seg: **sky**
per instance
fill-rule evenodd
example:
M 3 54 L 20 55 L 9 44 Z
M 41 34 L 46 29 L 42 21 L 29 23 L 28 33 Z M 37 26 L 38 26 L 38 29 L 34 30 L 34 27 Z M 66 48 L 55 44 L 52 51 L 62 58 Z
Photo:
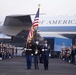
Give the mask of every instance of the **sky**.
M 0 0 L 0 20 L 5 18 L 5 16 L 10 15 L 16 15 L 20 14 L 18 15 L 22 14 L 20 15 L 32 14 L 36 14 L 38 6 L 39 3 L 40 5 L 40 13 L 47 13 L 44 15 L 49 16 L 57 16 L 61 15 L 66 16 L 66 15 L 70 16 L 74 16 L 75 15 L 76 17 L 76 0 Z M 0 23 L 1 25 L 1 21 Z
M 54 16 L 63 15 L 68 15 L 73 16 L 71 15 L 76 15 L 76 0 L 0 0 L 0 16 L 12 15 L 17 14 L 24 14 L 22 15 L 27 14 L 35 14 L 37 10 L 38 4 L 42 5 L 40 7 L 40 13 L 46 13 L 46 15 Z

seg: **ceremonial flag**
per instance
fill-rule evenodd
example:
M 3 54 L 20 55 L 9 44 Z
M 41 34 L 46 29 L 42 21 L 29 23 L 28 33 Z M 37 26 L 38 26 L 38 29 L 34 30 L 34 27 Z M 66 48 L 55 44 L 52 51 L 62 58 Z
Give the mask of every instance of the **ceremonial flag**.
M 27 38 L 27 42 L 33 38 L 35 28 L 38 27 L 39 23 L 39 14 L 40 6 L 39 4 L 38 10 L 36 14 L 35 18 L 33 22 L 33 24 L 30 30 Z

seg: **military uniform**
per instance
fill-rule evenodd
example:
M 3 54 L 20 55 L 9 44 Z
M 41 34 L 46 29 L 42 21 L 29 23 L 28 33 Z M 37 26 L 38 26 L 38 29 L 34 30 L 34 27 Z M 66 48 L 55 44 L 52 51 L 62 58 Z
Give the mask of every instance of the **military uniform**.
M 4 48 L 2 43 L 1 49 L 2 55 L 2 59 L 4 59 Z
M 44 69 L 47 70 L 48 70 L 48 65 L 49 53 L 49 45 L 45 44 L 44 43 L 42 50 L 43 59 Z
M 2 60 L 2 56 L 1 47 L 1 43 L 0 45 L 0 60 Z
M 71 62 L 72 64 L 76 64 L 75 61 L 76 49 L 73 49 L 71 53 Z
M 39 69 L 38 62 L 39 52 L 39 48 L 40 46 L 36 44 L 34 46 L 34 50 L 33 48 L 34 52 L 33 50 L 34 59 L 34 63 L 35 69 Z
M 39 48 L 39 62 L 42 63 L 43 63 L 43 54 L 42 49 L 42 45 L 40 45 Z
M 32 55 L 32 49 L 33 45 L 31 43 L 27 43 L 27 45 L 25 49 L 26 60 L 27 68 L 27 69 L 31 69 L 32 58 L 31 53 Z

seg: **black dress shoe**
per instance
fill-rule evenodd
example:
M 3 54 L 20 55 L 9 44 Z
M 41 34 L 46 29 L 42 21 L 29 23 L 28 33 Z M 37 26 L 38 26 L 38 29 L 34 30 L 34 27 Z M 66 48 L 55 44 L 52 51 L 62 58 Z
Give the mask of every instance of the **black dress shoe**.
M 46 70 L 46 68 L 43 69 Z
M 45 68 L 45 70 L 48 70 L 48 68 Z
M 27 69 L 29 69 L 28 67 Z

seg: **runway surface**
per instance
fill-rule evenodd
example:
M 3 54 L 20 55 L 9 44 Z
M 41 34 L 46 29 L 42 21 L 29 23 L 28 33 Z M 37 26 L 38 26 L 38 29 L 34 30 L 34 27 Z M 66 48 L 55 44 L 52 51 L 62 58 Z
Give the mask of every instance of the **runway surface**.
M 34 66 L 32 61 L 32 69 L 31 70 L 27 70 L 26 67 L 26 62 L 25 57 L 15 57 L 11 59 L 1 60 L 0 63 L 0 75 L 76 75 L 76 65 L 71 64 L 60 59 L 53 58 L 55 59 L 51 58 L 49 60 L 49 69 L 48 70 L 44 70 L 43 64 L 39 63 L 39 70 L 34 70 Z

